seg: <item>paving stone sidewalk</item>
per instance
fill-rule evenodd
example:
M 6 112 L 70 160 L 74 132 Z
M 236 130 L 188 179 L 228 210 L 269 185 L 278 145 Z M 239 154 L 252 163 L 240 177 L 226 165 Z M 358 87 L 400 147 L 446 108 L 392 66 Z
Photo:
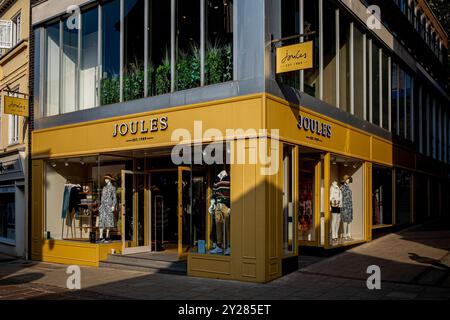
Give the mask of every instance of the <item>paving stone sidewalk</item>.
M 450 230 L 441 224 L 437 226 L 421 226 L 383 237 L 330 258 L 300 257 L 302 269 L 267 284 L 258 284 L 197 278 L 149 272 L 82 267 L 82 290 L 70 291 L 66 289 L 66 266 L 17 260 L 8 257 L 0 256 L 0 299 L 87 299 L 91 300 L 114 299 L 173 299 L 178 300 L 201 299 L 229 299 L 233 300 L 252 299 L 281 299 L 285 300 L 312 299 L 346 299 L 450 299 Z M 367 278 L 366 269 L 372 263 L 381 267 L 382 290 L 368 290 L 366 283 Z

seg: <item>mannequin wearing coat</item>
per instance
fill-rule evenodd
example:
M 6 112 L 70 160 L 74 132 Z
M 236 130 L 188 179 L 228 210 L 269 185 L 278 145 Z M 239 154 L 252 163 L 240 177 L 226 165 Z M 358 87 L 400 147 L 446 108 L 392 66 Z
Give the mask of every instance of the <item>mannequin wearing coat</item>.
M 341 219 L 342 197 L 342 193 L 337 181 L 333 181 L 331 186 L 330 189 L 330 200 L 332 219 L 332 224 L 331 228 L 332 232 L 332 240 L 337 240 L 339 236 L 338 235 Z

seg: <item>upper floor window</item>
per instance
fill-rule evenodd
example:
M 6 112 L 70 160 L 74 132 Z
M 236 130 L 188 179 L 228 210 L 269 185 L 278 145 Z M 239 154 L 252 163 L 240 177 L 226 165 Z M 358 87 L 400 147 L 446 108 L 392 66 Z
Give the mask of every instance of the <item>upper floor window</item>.
M 11 20 L 0 20 L 0 55 L 4 53 L 9 49 L 13 47 L 21 41 L 22 37 L 22 19 L 20 12 L 14 16 Z
M 12 46 L 14 46 L 22 40 L 22 18 L 21 13 L 19 13 L 13 17 L 11 21 L 12 21 Z
M 86 10 L 82 10 L 75 25 L 65 16 L 44 27 L 46 42 L 43 50 L 45 65 L 40 68 L 45 72 L 44 105 L 44 114 L 47 116 L 70 112 L 182 90 L 229 81 L 233 80 L 233 0 L 178 0 L 173 2 L 156 0 L 111 0 Z

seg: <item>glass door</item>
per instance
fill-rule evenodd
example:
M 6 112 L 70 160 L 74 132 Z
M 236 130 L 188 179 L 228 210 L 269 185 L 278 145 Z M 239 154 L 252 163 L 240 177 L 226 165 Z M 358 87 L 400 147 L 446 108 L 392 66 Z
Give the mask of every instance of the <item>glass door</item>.
M 191 169 L 188 167 L 179 167 L 178 170 L 178 253 L 179 259 L 187 259 L 187 253 L 191 250 L 193 243 L 191 228 L 193 219 L 192 214 L 192 205 L 191 201 L 192 197 L 191 178 Z
M 150 232 L 149 197 L 149 175 L 146 173 L 122 170 L 122 195 L 121 193 L 122 202 L 121 214 L 122 214 L 121 225 L 123 237 L 122 238 L 122 254 L 129 254 L 147 252 L 151 252 L 150 237 Z

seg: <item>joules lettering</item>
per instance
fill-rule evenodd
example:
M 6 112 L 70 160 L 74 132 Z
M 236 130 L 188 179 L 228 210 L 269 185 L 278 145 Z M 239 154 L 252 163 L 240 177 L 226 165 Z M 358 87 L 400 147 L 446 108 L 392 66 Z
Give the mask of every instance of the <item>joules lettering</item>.
M 307 131 L 329 138 L 331 138 L 332 134 L 332 126 L 329 124 L 323 123 L 317 120 L 315 120 L 305 116 L 299 115 L 298 120 L 298 125 L 297 123 L 298 128 Z
M 165 116 L 160 118 L 154 118 L 147 120 L 134 121 L 126 122 L 114 125 L 113 133 L 113 137 L 121 136 L 125 136 L 129 134 L 134 135 L 138 134 L 138 133 L 142 134 L 146 134 L 150 132 L 165 131 L 168 127 L 168 118 L 169 117 Z

